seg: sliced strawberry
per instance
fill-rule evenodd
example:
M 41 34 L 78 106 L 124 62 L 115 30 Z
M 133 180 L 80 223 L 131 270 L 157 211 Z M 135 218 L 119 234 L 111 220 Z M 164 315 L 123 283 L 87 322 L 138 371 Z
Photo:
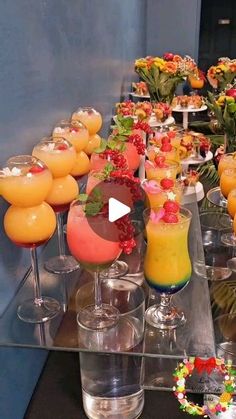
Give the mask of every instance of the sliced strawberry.
M 29 169 L 29 171 L 30 173 L 35 174 L 40 173 L 45 170 L 45 168 L 41 166 L 37 165 L 33 166 Z
M 160 183 L 161 187 L 166 190 L 169 189 L 173 188 L 174 184 L 174 180 L 173 179 L 165 178 L 161 180 Z
M 162 144 L 162 145 L 160 149 L 162 152 L 168 152 L 172 151 L 172 147 L 170 143 L 165 143 L 167 144 Z
M 160 167 L 161 168 L 166 166 L 165 161 L 165 157 L 163 156 L 156 156 L 155 158 L 155 162 L 156 166 Z
M 68 149 L 68 146 L 65 144 L 60 144 L 57 146 L 57 150 L 59 150 L 63 151 Z
M 179 209 L 180 208 L 178 203 L 175 201 L 168 200 L 164 203 L 163 207 L 167 212 L 172 213 L 178 213 Z
M 165 223 L 177 223 L 178 221 L 178 217 L 177 215 L 172 213 L 166 212 L 162 219 Z

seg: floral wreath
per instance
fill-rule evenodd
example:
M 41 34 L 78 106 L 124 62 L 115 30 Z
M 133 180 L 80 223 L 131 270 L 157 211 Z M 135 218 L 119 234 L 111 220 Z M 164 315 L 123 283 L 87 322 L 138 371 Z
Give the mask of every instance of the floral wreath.
M 215 414 L 217 415 L 227 410 L 231 404 L 232 399 L 232 395 L 236 386 L 235 381 L 236 371 L 232 367 L 232 361 L 225 362 L 224 359 L 212 358 L 205 360 L 196 357 L 191 357 L 188 359 L 184 359 L 183 362 L 179 363 L 173 374 L 173 377 L 177 385 L 173 387 L 174 394 L 180 403 L 180 409 L 192 415 L 206 417 L 210 414 Z M 209 406 L 206 405 L 200 406 L 189 401 L 186 396 L 185 384 L 187 376 L 188 378 L 190 376 L 195 368 L 199 374 L 205 371 L 210 375 L 213 370 L 215 369 L 224 376 L 223 385 L 223 391 L 216 403 L 212 402 Z

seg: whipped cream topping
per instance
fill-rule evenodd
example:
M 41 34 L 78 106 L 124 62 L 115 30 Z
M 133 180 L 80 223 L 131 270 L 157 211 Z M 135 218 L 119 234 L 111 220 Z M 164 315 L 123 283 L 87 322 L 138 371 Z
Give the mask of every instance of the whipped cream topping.
M 54 133 L 56 133 L 60 134 L 65 132 L 65 129 L 60 127 L 56 127 L 55 126 Z
M 41 148 L 41 150 L 46 151 L 44 152 L 53 151 L 55 149 L 56 143 L 50 143 L 43 145 Z
M 2 169 L 2 172 L 4 177 L 17 176 L 21 176 L 22 172 L 20 168 L 14 167 L 11 169 L 8 167 L 6 167 Z
M 78 115 L 83 115 L 90 116 L 94 114 L 97 115 L 99 115 L 99 112 L 92 108 L 90 112 L 90 109 L 89 111 L 85 110 L 80 110 L 76 112 Z

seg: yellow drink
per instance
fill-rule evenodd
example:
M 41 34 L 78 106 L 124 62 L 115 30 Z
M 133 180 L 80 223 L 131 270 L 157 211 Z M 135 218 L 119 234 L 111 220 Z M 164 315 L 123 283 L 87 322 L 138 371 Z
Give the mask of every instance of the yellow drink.
M 176 201 L 176 202 L 180 203 L 182 198 L 183 188 L 182 184 L 178 181 L 174 182 L 174 183 L 173 187 L 169 189 L 165 189 L 160 186 L 157 181 L 153 180 L 150 181 L 146 180 L 142 183 L 142 186 L 146 194 L 146 206 L 152 208 L 161 207 L 168 200 Z
M 234 217 L 236 213 L 236 189 L 232 189 L 234 190 L 231 190 L 228 196 L 227 201 L 227 208 L 228 212 L 231 217 L 231 218 L 235 218 Z
M 176 179 L 177 173 L 178 173 L 179 165 L 177 162 L 168 160 L 163 165 L 162 167 L 156 165 L 152 162 L 146 161 L 145 167 L 146 171 L 146 175 L 148 180 L 155 179 L 155 180 L 159 181 L 164 178 Z
M 48 169 L 42 164 L 42 171 L 38 166 L 26 167 L 22 166 L 16 163 L 14 167 L 18 170 L 18 172 L 11 169 L 11 173 L 4 173 L 4 171 L 0 172 L 1 181 L 1 192 L 5 200 L 12 204 L 16 206 L 22 207 L 26 207 L 38 205 L 43 201 L 44 201 L 51 188 L 52 184 L 52 175 Z M 34 167 L 37 171 L 34 171 Z
M 81 122 L 77 121 L 72 122 L 66 121 L 61 121 L 54 129 L 52 135 L 55 139 L 59 137 L 59 138 L 63 137 L 64 138 L 75 147 L 77 153 L 81 151 L 87 146 L 89 139 L 89 133 L 87 128 Z
M 49 139 L 44 139 L 34 147 L 32 154 L 44 162 L 48 167 L 52 174 L 54 178 L 61 177 L 68 175 L 72 169 L 76 161 L 76 152 L 74 147 L 67 141 L 61 138 L 56 141 Z
M 64 211 L 69 208 L 69 204 L 78 196 L 79 192 L 78 185 L 76 181 L 71 175 L 66 175 L 68 176 L 53 179 L 52 188 L 47 196 L 46 200 L 53 208 L 56 212 L 60 211 Z
M 44 202 L 39 205 L 26 208 L 20 208 L 12 205 L 7 210 L 4 217 L 4 225 L 5 231 L 10 240 L 11 240 L 17 245 L 25 247 L 33 247 L 38 246 L 47 241 L 52 235 L 56 227 L 56 218 L 53 209 L 46 203 Z
M 222 195 L 226 198 L 227 198 L 230 191 L 236 188 L 236 168 L 234 169 L 225 169 L 222 173 L 220 179 L 220 188 Z
M 147 240 L 147 249 L 145 257 L 144 266 L 145 277 L 149 285 L 154 288 L 163 293 L 175 293 L 186 285 L 190 279 L 191 275 L 191 263 L 188 251 L 188 233 L 191 217 L 189 211 L 182 208 L 180 214 L 178 215 L 179 219 L 177 223 L 167 223 L 161 220 L 158 222 L 154 222 L 149 218 L 146 226 Z
M 218 173 L 220 177 L 222 173 L 225 169 L 231 169 L 235 168 L 236 170 L 236 153 L 226 153 L 228 154 L 223 154 L 219 161 L 218 169 Z
M 163 155 L 168 160 L 179 162 L 180 161 L 179 154 L 179 153 L 176 147 L 173 146 L 171 150 L 172 151 L 166 151 L 168 152 L 161 151 L 161 148 L 154 146 L 149 146 L 147 150 L 147 156 L 150 161 L 155 161 L 155 158 L 159 155 Z
M 73 113 L 72 117 L 72 121 L 79 121 L 83 123 L 87 128 L 88 130 L 90 135 L 94 135 L 95 134 L 101 129 L 102 123 L 102 119 L 101 114 L 94 109 L 90 107 L 86 107 L 88 108 L 80 108 L 75 112 Z

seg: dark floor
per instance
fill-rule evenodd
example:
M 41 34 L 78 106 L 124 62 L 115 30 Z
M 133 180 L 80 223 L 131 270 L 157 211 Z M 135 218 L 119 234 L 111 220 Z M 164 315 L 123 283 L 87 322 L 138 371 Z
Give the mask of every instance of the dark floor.
M 80 381 L 79 372 L 79 356 L 77 353 L 55 352 L 51 352 L 26 413 L 24 419 L 86 419 L 82 406 Z M 150 391 L 145 391 L 145 407 L 140 419 L 180 419 L 189 418 L 190 416 L 181 412 L 178 403 L 172 394 L 168 392 Z M 196 401 L 196 396 L 189 396 L 191 399 Z M 201 398 L 197 400 L 201 404 Z

